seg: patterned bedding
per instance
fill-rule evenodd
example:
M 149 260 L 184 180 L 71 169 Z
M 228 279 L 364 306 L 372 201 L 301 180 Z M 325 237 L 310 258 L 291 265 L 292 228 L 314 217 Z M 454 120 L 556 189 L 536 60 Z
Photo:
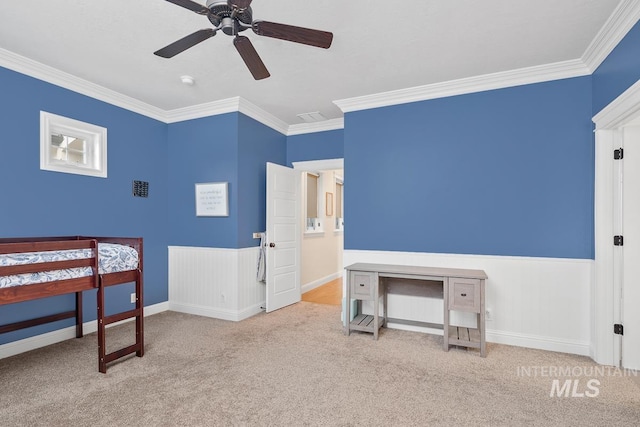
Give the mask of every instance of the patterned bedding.
M 98 251 L 99 273 L 104 274 L 138 269 L 138 254 L 136 250 L 128 246 L 108 243 L 98 243 Z M 89 276 L 93 274 L 90 266 L 78 268 L 5 276 L 0 276 L 0 288 L 40 283 Z M 92 256 L 91 249 L 40 252 L 9 254 L 0 254 L 0 266 L 8 266 L 88 258 Z

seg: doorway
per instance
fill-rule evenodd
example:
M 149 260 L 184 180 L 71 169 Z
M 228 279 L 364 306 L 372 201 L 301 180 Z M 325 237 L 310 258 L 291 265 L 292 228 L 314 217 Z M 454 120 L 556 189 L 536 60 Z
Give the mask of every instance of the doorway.
M 343 250 L 344 246 L 343 233 L 343 206 L 344 170 L 343 159 L 329 159 L 312 161 L 294 162 L 293 167 L 301 172 L 302 211 L 306 212 L 308 208 L 308 199 L 312 197 L 317 209 L 312 215 L 315 221 L 304 213 L 305 223 L 301 228 L 301 290 L 304 300 L 341 305 L 342 293 Z M 317 191 L 307 191 L 307 185 L 315 182 L 317 186 Z M 308 176 L 314 179 L 307 180 Z
M 619 182 L 614 216 L 619 224 L 617 228 L 622 239 L 614 250 L 615 264 L 614 278 L 618 278 L 616 286 L 620 296 L 619 320 L 620 344 L 621 366 L 629 369 L 640 370 L 640 311 L 638 307 L 640 303 L 640 258 L 640 125 L 636 125 L 640 120 L 636 120 L 630 124 L 623 127 L 618 130 L 620 142 L 620 157 L 616 163 Z
M 596 126 L 595 160 L 595 271 L 592 292 L 592 348 L 591 357 L 598 363 L 640 370 L 640 316 L 635 314 L 640 303 L 640 272 L 635 266 L 640 253 L 640 217 L 640 204 L 638 195 L 640 191 L 640 81 L 638 81 L 596 115 L 593 119 Z M 622 236 L 622 241 L 617 237 L 615 241 L 613 236 Z

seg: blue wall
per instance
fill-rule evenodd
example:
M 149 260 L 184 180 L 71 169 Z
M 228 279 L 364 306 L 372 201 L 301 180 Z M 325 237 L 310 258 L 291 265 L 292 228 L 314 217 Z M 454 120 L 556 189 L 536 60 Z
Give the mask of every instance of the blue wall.
M 593 190 L 594 159 L 591 117 L 591 78 L 583 77 L 350 113 L 345 118 L 345 245 L 346 249 L 575 258 L 593 258 Z
M 304 161 L 334 159 L 344 158 L 344 132 L 341 128 L 340 130 L 335 130 L 298 135 L 294 135 L 287 138 L 287 165 L 291 166 L 293 162 Z
M 238 143 L 239 147 L 238 178 L 240 192 L 239 196 L 238 225 L 238 235 L 237 248 L 259 246 L 259 240 L 254 240 L 251 233 L 265 231 L 266 227 L 266 163 L 269 162 L 285 166 L 286 156 L 286 137 L 280 133 L 243 114 L 239 114 L 239 134 Z
M 168 209 L 169 225 L 169 245 L 232 248 L 237 247 L 238 177 L 238 113 L 227 114 L 182 122 L 169 125 L 168 136 L 168 180 L 169 202 Z M 196 217 L 195 206 L 195 184 L 209 182 L 229 182 L 229 217 Z
M 0 157 L 0 181 L 3 185 L 0 213 L 0 237 L 71 235 L 140 236 L 144 238 L 145 288 L 145 305 L 167 301 L 167 238 L 166 190 L 167 176 L 166 124 L 111 105 L 0 67 L 0 126 L 3 132 L 3 153 Z M 108 178 L 99 178 L 45 171 L 39 169 L 39 115 L 41 110 L 106 127 L 108 131 Z M 0 323 L 4 324 L 28 318 L 73 309 L 73 295 L 2 306 Z M 33 335 L 73 325 L 72 319 L 21 331 L 0 335 L 0 344 Z M 108 311 L 131 309 L 129 294 L 133 290 L 127 286 L 108 289 L 110 293 Z M 95 320 L 95 291 L 86 291 L 85 296 L 84 321 Z M 136 198 L 132 196 L 132 180 L 149 181 L 149 198 Z
M 259 242 L 251 237 L 253 232 L 264 231 L 265 223 L 266 162 L 284 164 L 286 157 L 286 137 L 281 134 L 241 113 L 231 113 L 222 115 L 187 121 L 169 125 L 169 199 L 170 245 L 177 245 L 228 248 L 239 248 L 256 246 Z M 195 217 L 194 184 L 204 182 L 229 182 L 229 217 Z
M 608 56 L 593 74 L 593 112 L 594 116 L 598 112 L 640 79 L 640 22 L 638 22 Z

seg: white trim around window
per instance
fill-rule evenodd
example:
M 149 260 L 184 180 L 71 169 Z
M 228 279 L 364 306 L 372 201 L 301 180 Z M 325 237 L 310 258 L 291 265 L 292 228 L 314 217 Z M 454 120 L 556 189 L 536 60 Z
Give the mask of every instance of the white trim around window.
M 41 110 L 40 115 L 40 169 L 44 170 L 106 178 L 107 174 L 107 129 L 102 127 L 46 112 Z

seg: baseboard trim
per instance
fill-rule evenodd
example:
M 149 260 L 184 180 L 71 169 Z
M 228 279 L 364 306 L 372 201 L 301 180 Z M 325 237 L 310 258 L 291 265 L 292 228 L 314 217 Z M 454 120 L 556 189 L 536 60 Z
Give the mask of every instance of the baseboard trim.
M 308 283 L 301 286 L 301 294 L 312 290 L 338 278 L 342 277 L 342 271 L 340 271 Z
M 261 313 L 264 312 L 264 307 L 266 306 L 266 302 L 261 302 L 261 303 L 245 309 L 238 312 L 238 321 L 244 320 Z
M 545 337 L 530 335 L 509 333 L 493 330 L 487 330 L 486 335 L 486 342 L 528 348 L 587 356 L 589 356 L 590 348 L 589 343 L 573 341 L 564 341 L 549 337 Z M 415 325 L 410 325 L 399 323 L 389 322 L 387 328 L 437 335 L 443 336 L 443 331 L 440 329 L 436 329 Z
M 523 334 L 511 333 L 488 329 L 486 333 L 487 342 L 529 348 L 586 356 L 590 357 L 590 343 L 570 340 L 560 340 L 556 338 Z
M 50 345 L 70 339 L 75 338 L 76 330 L 75 326 L 69 327 L 46 333 L 5 344 L 0 345 L 0 359 L 9 357 Z M 164 302 L 157 304 L 144 307 L 144 317 L 150 316 L 162 312 L 169 310 L 169 302 Z M 97 332 L 97 320 L 87 322 L 83 323 L 83 334 L 89 334 Z M 108 326 L 108 328 L 134 320 L 132 319 L 126 319 L 112 324 Z
M 264 302 L 247 308 L 240 311 L 190 304 L 169 302 L 169 310 L 189 314 L 231 321 L 240 321 L 262 312 L 262 306 L 264 306 Z

